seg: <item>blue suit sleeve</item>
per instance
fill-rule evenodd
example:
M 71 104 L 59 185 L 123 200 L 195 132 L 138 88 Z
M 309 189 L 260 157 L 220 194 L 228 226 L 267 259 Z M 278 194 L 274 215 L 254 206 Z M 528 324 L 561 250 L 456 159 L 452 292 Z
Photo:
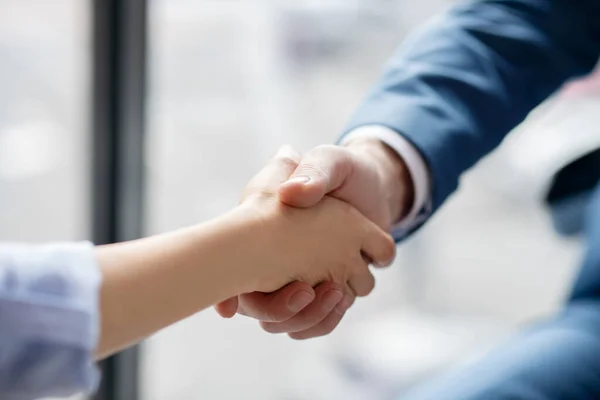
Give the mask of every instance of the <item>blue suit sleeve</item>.
M 529 112 L 561 86 L 568 79 L 585 74 L 592 70 L 600 54 L 600 0 L 496 0 L 471 2 L 454 8 L 433 20 L 409 38 L 389 63 L 382 77 L 350 122 L 347 132 L 364 125 L 380 124 L 391 128 L 412 142 L 421 153 L 428 165 L 433 183 L 432 211 L 436 210 L 457 187 L 460 175 L 498 145 L 507 133 L 524 119 Z

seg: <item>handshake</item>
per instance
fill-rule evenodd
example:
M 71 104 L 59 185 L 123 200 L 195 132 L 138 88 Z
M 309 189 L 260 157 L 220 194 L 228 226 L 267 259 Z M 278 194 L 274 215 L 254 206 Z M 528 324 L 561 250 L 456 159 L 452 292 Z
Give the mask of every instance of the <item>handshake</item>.
M 261 261 L 244 293 L 215 305 L 217 311 L 222 317 L 231 318 L 237 313 L 259 320 L 263 329 L 271 333 L 288 333 L 293 339 L 305 339 L 328 334 L 337 326 L 357 296 L 367 296 L 376 285 L 368 265 L 387 266 L 394 260 L 395 245 L 388 233 L 392 225 L 407 213 L 412 203 L 412 183 L 404 164 L 395 152 L 377 139 L 358 139 L 345 146 L 319 146 L 302 157 L 288 146 L 282 148 L 271 162 L 252 179 L 246 188 L 239 206 L 234 212 L 239 218 L 250 221 L 248 243 L 252 243 L 256 259 Z
M 412 183 L 405 165 L 395 152 L 376 139 L 353 140 L 346 146 L 320 146 L 301 157 L 289 147 L 282 148 L 272 161 L 251 180 L 244 192 L 240 205 L 228 213 L 208 222 L 134 241 L 98 247 L 94 251 L 102 274 L 102 287 L 100 292 L 101 330 L 96 354 L 100 359 L 213 304 L 222 317 L 232 317 L 237 313 L 258 319 L 266 332 L 287 333 L 294 339 L 304 339 L 328 334 L 336 327 L 357 296 L 367 296 L 375 285 L 368 264 L 383 266 L 391 264 L 395 254 L 394 242 L 388 233 L 393 223 L 405 215 L 412 203 Z

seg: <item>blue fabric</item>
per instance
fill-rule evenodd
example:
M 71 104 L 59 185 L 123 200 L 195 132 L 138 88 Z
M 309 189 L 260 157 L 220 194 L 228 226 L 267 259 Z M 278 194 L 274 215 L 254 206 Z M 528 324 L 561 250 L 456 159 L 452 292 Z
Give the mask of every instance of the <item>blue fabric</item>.
M 591 194 L 590 192 L 582 192 L 559 201 L 554 202 L 549 209 L 552 222 L 555 231 L 564 236 L 573 236 L 580 235 L 584 229 L 585 221 L 585 206 L 589 203 Z
M 0 244 L 0 400 L 27 400 L 53 396 L 62 397 L 81 392 L 92 392 L 97 385 L 99 376 L 93 361 L 93 354 L 99 334 L 98 295 L 100 276 L 91 243 L 78 243 L 35 246 L 16 244 Z
M 461 174 L 498 145 L 509 131 L 522 121 L 531 110 L 570 79 L 591 72 L 600 55 L 600 0 L 489 0 L 463 4 L 436 18 L 409 39 L 391 60 L 382 77 L 346 128 L 348 132 L 364 125 L 384 125 L 401 134 L 415 145 L 427 162 L 433 182 L 432 204 L 434 213 L 457 187 Z M 435 400 L 600 399 L 600 188 L 586 219 L 588 244 L 586 254 L 570 300 L 561 314 L 526 331 L 472 367 L 442 379 L 405 397 L 411 400 L 431 399 Z
M 460 175 L 498 145 L 507 133 L 524 119 L 528 113 L 569 79 L 588 73 L 593 69 L 600 55 L 600 0 L 496 0 L 471 2 L 457 7 L 431 21 L 408 40 L 391 60 L 383 76 L 350 121 L 347 132 L 364 125 L 384 125 L 400 133 L 415 145 L 427 161 L 433 181 L 432 203 L 434 212 L 457 187 Z
M 552 320 L 525 331 L 472 366 L 450 375 L 435 380 L 412 392 L 398 398 L 404 400 L 593 400 L 600 398 L 600 300 L 571 302 L 563 313 Z
M 422 400 L 426 399 L 445 400 L 507 400 L 520 399 L 543 400 L 575 400 L 600 399 L 600 184 L 589 206 L 586 221 L 586 235 L 588 244 L 581 269 L 568 302 L 561 313 L 548 321 L 533 326 L 476 363 L 462 370 L 428 383 L 401 398 L 405 400 Z
M 586 209 L 585 205 L 589 203 L 594 187 L 600 184 L 600 146 L 577 158 L 561 168 L 554 176 L 544 201 L 548 206 L 555 230 L 562 235 L 578 235 L 583 233 L 586 216 Z
M 592 298 L 595 299 L 600 299 L 600 183 L 596 188 L 587 210 L 585 221 L 585 230 L 586 250 L 578 277 L 575 281 L 571 295 L 571 300 Z

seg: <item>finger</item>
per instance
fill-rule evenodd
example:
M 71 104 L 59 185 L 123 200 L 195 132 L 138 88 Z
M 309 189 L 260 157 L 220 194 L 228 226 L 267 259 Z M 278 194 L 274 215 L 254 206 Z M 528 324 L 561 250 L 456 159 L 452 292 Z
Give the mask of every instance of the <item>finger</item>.
M 315 293 L 312 287 L 305 283 L 301 282 L 293 282 L 273 293 L 268 294 L 257 292 L 240 295 L 240 306 L 238 312 L 243 315 L 257 319 L 261 321 L 278 322 L 284 321 L 292 317 L 309 305 L 315 298 Z
M 348 280 L 348 284 L 353 291 L 357 296 L 362 297 L 369 295 L 375 287 L 375 279 L 368 267 L 368 264 L 364 264 L 362 268 L 357 272 L 350 276 Z
M 215 305 L 215 309 L 220 316 L 224 318 L 231 318 L 237 313 L 238 309 L 238 297 L 236 296 L 226 300 Z
M 285 203 L 292 206 L 301 207 L 309 207 L 316 204 L 327 194 L 342 186 L 344 182 L 351 172 L 351 160 L 350 153 L 337 146 L 328 145 L 324 146 L 320 146 L 312 150 L 303 157 L 301 163 L 295 170 L 289 180 L 282 184 L 279 190 L 280 199 Z
M 352 306 L 355 301 L 356 295 L 353 289 L 346 282 L 344 292 L 344 296 L 341 302 L 336 306 L 335 311 L 339 314 L 343 314 Z
M 339 324 L 347 311 L 353 304 L 355 300 L 355 296 L 352 289 L 347 284 L 346 286 L 345 294 L 343 299 L 326 318 L 316 325 L 312 327 L 302 331 L 289 333 L 289 335 L 292 339 L 301 340 L 327 335 L 333 331 Z
M 346 287 L 344 298 L 340 303 L 337 308 L 338 313 L 344 313 L 354 304 L 356 297 L 356 295 L 353 290 L 347 284 Z
M 362 245 L 362 249 L 363 257 L 367 258 L 374 266 L 383 267 L 391 265 L 396 255 L 396 246 L 392 237 L 372 222 L 365 220 L 367 227 L 366 233 Z
M 295 332 L 305 330 L 316 325 L 325 319 L 343 299 L 344 295 L 341 285 L 331 282 L 326 282 L 317 286 L 315 290 L 316 295 L 315 300 L 310 305 L 293 317 L 285 321 L 277 323 L 262 322 L 261 325 L 265 331 L 272 333 Z
M 246 187 L 242 200 L 251 195 L 259 193 L 271 193 L 275 194 L 278 192 L 280 185 L 288 179 L 297 167 L 301 159 L 301 155 L 290 146 L 286 145 L 279 149 L 276 155 L 269 162 L 258 174 L 254 176 Z
M 325 319 L 316 325 L 312 327 L 302 331 L 296 332 L 291 332 L 288 334 L 290 338 L 297 340 L 303 340 L 317 337 L 324 336 L 330 333 L 338 326 L 342 319 L 345 313 L 340 313 L 333 311 L 328 314 Z

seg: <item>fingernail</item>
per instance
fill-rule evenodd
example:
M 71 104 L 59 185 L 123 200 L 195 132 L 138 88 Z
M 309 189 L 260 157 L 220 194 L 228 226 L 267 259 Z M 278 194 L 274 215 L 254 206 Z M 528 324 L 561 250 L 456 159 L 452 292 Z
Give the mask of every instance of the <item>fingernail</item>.
M 327 311 L 331 311 L 341 301 L 343 297 L 343 293 L 339 291 L 335 290 L 329 290 L 323 297 L 323 308 Z
M 310 177 L 306 176 L 297 176 L 288 180 L 286 183 L 300 183 L 305 184 L 309 182 L 310 181 Z
M 311 293 L 305 291 L 301 291 L 294 294 L 290 299 L 287 305 L 288 309 L 293 312 L 296 313 L 304 309 L 307 305 L 311 303 L 314 297 Z
M 391 265 L 393 263 L 394 259 L 389 260 L 384 262 L 372 262 L 372 265 L 376 267 L 387 267 Z

